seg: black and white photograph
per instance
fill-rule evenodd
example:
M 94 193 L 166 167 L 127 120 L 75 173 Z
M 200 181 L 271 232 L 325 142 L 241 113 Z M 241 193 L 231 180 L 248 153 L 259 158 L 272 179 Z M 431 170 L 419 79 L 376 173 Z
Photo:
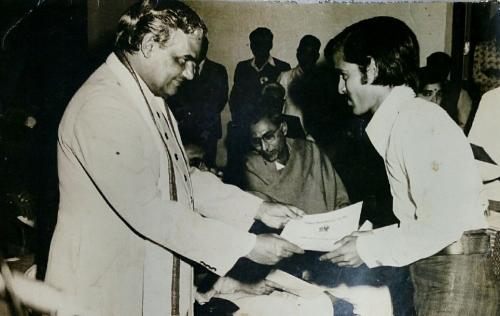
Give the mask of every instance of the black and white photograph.
M 0 316 L 434 316 L 500 316 L 500 2 L 401 1 L 235 0 L 0 0 Z

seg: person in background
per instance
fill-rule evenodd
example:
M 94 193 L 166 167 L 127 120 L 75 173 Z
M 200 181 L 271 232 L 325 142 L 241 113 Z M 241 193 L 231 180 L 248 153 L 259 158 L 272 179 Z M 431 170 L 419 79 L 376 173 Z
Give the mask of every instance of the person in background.
M 206 162 L 209 167 L 214 168 L 216 164 L 217 144 L 222 135 L 221 117 L 221 113 L 225 106 L 228 98 L 228 76 L 225 67 L 207 58 L 207 54 L 209 43 L 208 39 L 204 38 L 201 49 L 198 66 L 193 79 L 182 84 L 176 94 L 168 98 L 167 102 L 171 108 L 178 123 L 180 130 L 189 130 L 190 134 L 196 135 L 205 153 Z
M 299 118 L 303 129 L 304 129 L 304 122 L 302 109 L 290 96 L 288 89 L 291 84 L 306 73 L 311 72 L 315 67 L 318 59 L 320 55 L 319 52 L 321 45 L 320 39 L 312 35 L 306 35 L 300 39 L 296 54 L 298 65 L 294 68 L 280 74 L 278 81 L 286 90 L 286 98 L 283 113 L 289 115 L 294 116 Z
M 240 123 L 242 110 L 256 102 L 260 94 L 263 85 L 268 82 L 276 82 L 280 74 L 291 69 L 289 64 L 274 57 L 270 53 L 273 46 L 273 34 L 270 29 L 263 27 L 259 27 L 252 31 L 249 36 L 251 50 L 253 55 L 252 59 L 245 60 L 238 63 L 234 75 L 234 83 L 231 91 L 229 103 L 233 122 Z
M 420 68 L 419 73 L 419 83 L 418 96 L 441 106 L 460 127 L 465 131 L 468 124 L 473 105 L 472 100 L 468 92 L 462 88 L 462 83 L 449 80 L 450 75 L 451 61 L 450 56 L 443 52 L 435 52 L 427 57 L 427 66 Z
M 349 199 L 341 179 L 336 172 L 327 156 L 312 142 L 301 139 L 287 138 L 288 127 L 281 112 L 283 107 L 278 106 L 264 95 L 252 112 L 246 124 L 252 144 L 254 150 L 246 156 L 245 172 L 246 184 L 245 189 L 267 200 L 279 202 L 296 206 L 311 214 L 329 211 L 349 205 Z
M 234 77 L 234 83 L 230 94 L 229 105 L 232 117 L 232 121 L 228 124 L 227 147 L 227 162 L 225 174 L 225 182 L 237 185 L 241 187 L 243 183 L 243 176 L 242 171 L 244 155 L 249 150 L 250 146 L 247 141 L 243 127 L 241 125 L 249 108 L 258 101 L 263 85 L 270 82 L 276 82 L 281 72 L 289 70 L 291 65 L 274 57 L 270 54 L 273 44 L 273 35 L 270 29 L 263 27 L 258 27 L 250 33 L 249 38 L 253 58 L 239 62 L 235 70 Z
M 498 311 L 497 288 L 491 277 L 486 255 L 489 249 L 489 237 L 485 232 L 487 225 L 484 214 L 485 206 L 482 202 L 480 193 L 482 185 L 471 149 L 464 134 L 442 109 L 427 101 L 416 97 L 419 44 L 415 35 L 405 23 L 392 17 L 376 17 L 353 24 L 339 35 L 341 44 L 335 55 L 336 68 L 340 71 L 339 91 L 347 96 L 349 104 L 357 115 L 372 111 L 373 115 L 366 129 L 367 134 L 377 151 L 384 159 L 393 197 L 393 211 L 401 224 L 370 231 L 353 233 L 336 243 L 336 249 L 320 258 L 342 266 L 355 267 L 365 264 L 371 268 L 383 266 L 404 267 L 409 264 L 415 289 L 415 307 L 418 315 L 496 315 Z M 412 313 L 408 310 L 402 314 Z

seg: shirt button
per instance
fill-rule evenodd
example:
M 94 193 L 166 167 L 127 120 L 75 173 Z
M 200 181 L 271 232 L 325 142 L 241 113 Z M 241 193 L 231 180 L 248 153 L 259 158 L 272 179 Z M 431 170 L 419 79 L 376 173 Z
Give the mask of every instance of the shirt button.
M 165 136 L 168 141 L 169 138 L 167 134 L 168 133 L 164 133 Z
M 176 154 L 175 152 L 174 156 L 176 160 L 179 160 L 177 152 Z
M 186 175 L 185 176 L 184 174 L 184 179 L 187 183 L 188 179 Z

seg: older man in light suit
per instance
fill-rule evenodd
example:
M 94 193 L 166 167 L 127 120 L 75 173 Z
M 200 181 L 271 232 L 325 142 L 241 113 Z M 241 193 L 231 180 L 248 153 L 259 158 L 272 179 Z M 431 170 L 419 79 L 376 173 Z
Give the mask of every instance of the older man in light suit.
M 182 81 L 192 79 L 202 39 L 206 32 L 204 23 L 188 6 L 176 1 L 144 1 L 131 7 L 121 19 L 118 28 L 115 51 L 78 91 L 68 106 L 60 124 L 58 144 L 58 163 L 61 195 L 58 219 L 50 250 L 46 281 L 74 296 L 83 307 L 91 308 L 99 315 L 191 315 L 194 294 L 192 269 L 187 260 L 198 262 L 219 275 L 224 275 L 241 256 L 262 264 L 272 264 L 302 250 L 274 235 L 255 236 L 246 232 L 256 218 L 273 227 L 281 227 L 290 218 L 299 217 L 302 211 L 281 205 L 268 204 L 231 186 L 224 185 L 215 176 L 198 171 L 190 172 L 175 121 L 162 97 L 174 94 Z

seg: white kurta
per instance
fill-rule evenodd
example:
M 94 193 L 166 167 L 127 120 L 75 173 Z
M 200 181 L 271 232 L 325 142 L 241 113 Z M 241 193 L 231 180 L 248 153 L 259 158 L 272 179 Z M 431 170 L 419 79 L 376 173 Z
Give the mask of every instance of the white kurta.
M 168 114 L 161 98 L 154 97 L 143 82 L 142 87 L 152 108 L 151 114 L 136 82 L 115 55 L 111 54 L 106 61 L 87 81 L 75 95 L 66 110 L 59 128 L 58 161 L 60 188 L 60 200 L 58 220 L 51 247 L 46 278 L 47 282 L 75 296 L 83 306 L 91 307 L 102 315 L 170 315 L 173 252 L 203 265 L 219 275 L 224 275 L 239 258 L 248 254 L 255 244 L 255 236 L 246 232 L 261 202 L 258 198 L 221 183 L 216 177 L 200 172 L 195 173 L 191 180 L 175 122 L 168 124 Z M 180 277 L 180 315 L 192 314 L 193 293 L 192 268 L 187 262 L 181 260 Z M 169 174 L 167 150 L 171 155 L 174 167 L 178 201 L 170 201 Z

